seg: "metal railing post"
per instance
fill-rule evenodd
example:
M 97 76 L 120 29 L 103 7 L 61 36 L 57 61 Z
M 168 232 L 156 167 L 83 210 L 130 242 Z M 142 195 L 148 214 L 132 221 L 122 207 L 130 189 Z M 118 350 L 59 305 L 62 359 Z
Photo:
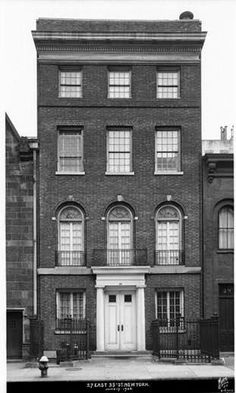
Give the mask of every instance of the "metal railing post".
M 181 314 L 177 314 L 176 319 L 176 356 L 178 360 L 179 358 L 179 332 L 180 318 Z
M 89 324 L 89 320 L 86 320 L 86 359 L 90 358 L 89 357 L 89 329 L 90 325 Z

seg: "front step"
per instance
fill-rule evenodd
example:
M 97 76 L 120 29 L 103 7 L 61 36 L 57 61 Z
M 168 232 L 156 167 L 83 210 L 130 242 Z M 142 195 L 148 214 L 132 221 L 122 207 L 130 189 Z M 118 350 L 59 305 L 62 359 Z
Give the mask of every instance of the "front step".
M 91 354 L 91 358 L 104 358 L 123 359 L 143 359 L 141 360 L 148 359 L 152 359 L 152 352 L 150 351 L 126 351 L 128 352 L 115 351 L 103 352 L 97 351 Z

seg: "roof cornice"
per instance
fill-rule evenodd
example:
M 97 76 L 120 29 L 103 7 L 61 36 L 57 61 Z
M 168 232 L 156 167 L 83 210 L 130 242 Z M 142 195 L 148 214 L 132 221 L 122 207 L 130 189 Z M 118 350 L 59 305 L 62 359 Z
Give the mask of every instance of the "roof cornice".
M 146 42 L 150 41 L 159 43 L 160 42 L 188 42 L 197 43 L 203 45 L 207 32 L 201 32 L 167 33 L 163 33 L 143 32 L 145 33 L 137 32 L 106 32 L 102 33 L 96 32 L 52 32 L 32 31 L 33 38 L 36 45 L 36 47 L 38 42 L 61 41 L 66 42 L 79 41 L 83 41 L 87 42 L 96 41 L 125 41 L 139 42 L 142 41 Z

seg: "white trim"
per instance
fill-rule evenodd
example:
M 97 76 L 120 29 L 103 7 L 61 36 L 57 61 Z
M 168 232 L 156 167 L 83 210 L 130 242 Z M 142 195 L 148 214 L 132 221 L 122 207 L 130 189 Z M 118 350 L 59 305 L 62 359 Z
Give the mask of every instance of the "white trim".
M 185 32 L 181 33 L 172 32 L 174 33 L 165 32 L 167 33 L 143 32 L 134 33 L 132 32 L 95 32 L 97 33 L 89 32 L 54 32 L 36 31 L 32 31 L 33 38 L 35 42 L 44 40 L 46 41 L 51 40 L 51 41 L 61 39 L 68 41 L 81 39 L 89 41 L 94 40 L 100 41 L 105 39 L 108 40 L 132 40 L 136 41 L 141 40 L 146 41 L 150 40 L 161 41 L 181 41 L 198 42 L 203 43 L 205 39 L 207 32 L 193 32 L 189 33 Z M 183 21 L 179 22 L 183 24 Z
M 119 172 L 120 173 L 107 172 L 106 170 L 105 175 L 117 176 L 118 175 L 125 176 L 134 175 L 134 172 L 129 172 L 125 173 Z
M 200 274 L 202 270 L 201 267 L 192 267 L 180 265 L 156 265 L 150 268 L 150 274 L 159 274 L 157 275 L 164 274 Z
M 154 175 L 166 175 L 164 176 L 169 175 L 183 175 L 184 173 L 183 171 L 169 172 L 168 171 L 164 172 L 156 172 L 155 170 Z
M 37 271 L 38 275 L 86 275 L 91 274 L 91 268 L 89 268 L 85 266 L 57 266 L 53 268 L 38 268 Z
M 55 174 L 58 175 L 85 175 L 85 172 L 64 172 L 56 171 Z

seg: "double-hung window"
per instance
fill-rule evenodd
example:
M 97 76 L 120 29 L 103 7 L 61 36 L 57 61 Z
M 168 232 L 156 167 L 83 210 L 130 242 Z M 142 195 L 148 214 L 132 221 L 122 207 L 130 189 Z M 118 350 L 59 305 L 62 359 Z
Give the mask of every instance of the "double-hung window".
M 128 69 L 113 69 L 111 68 L 108 72 L 108 98 L 130 98 L 131 96 L 131 71 Z
M 56 329 L 62 332 L 78 331 L 84 328 L 79 322 L 83 322 L 85 318 L 85 291 L 81 290 L 58 290 L 56 293 L 56 310 L 57 316 L 56 325 Z
M 64 128 L 59 130 L 58 139 L 58 172 L 67 173 L 79 173 L 83 172 L 83 136 L 81 128 Z
M 231 206 L 225 206 L 220 209 L 219 214 L 219 229 L 218 227 L 219 234 L 218 232 L 219 238 L 219 249 L 233 249 L 234 247 L 234 214 L 233 207 Z
M 175 70 L 158 70 L 157 73 L 157 98 L 160 99 L 172 99 L 179 98 L 180 96 L 180 80 L 179 71 Z
M 61 69 L 60 71 L 59 69 L 59 97 L 64 98 L 81 98 L 82 96 L 82 71 L 80 70 L 65 70 Z
M 129 129 L 112 129 L 108 130 L 107 135 L 107 174 L 128 174 L 132 172 L 132 131 Z
M 184 295 L 183 290 L 173 289 L 175 290 L 158 290 L 156 293 L 156 317 L 159 321 L 160 326 L 162 326 L 162 331 L 166 330 L 171 332 L 173 328 L 175 328 L 177 323 L 179 323 L 180 328 L 183 327 L 184 307 Z
M 155 153 L 156 157 L 155 158 L 155 173 L 176 173 L 181 171 L 181 156 L 180 145 L 181 147 L 180 140 L 180 130 L 172 129 L 166 130 L 156 130 Z

